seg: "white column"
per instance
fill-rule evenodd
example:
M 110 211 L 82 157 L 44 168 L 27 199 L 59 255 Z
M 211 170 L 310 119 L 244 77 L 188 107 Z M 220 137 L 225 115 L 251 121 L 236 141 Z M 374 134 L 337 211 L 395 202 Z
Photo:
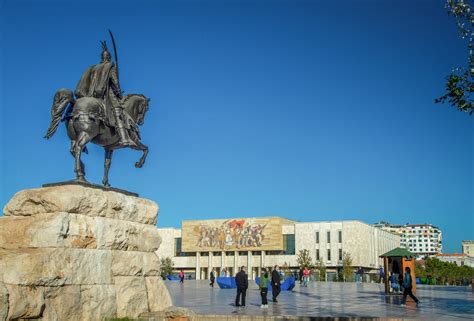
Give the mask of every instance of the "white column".
M 260 276 L 262 272 L 261 268 L 262 270 L 261 262 L 261 260 L 258 266 L 257 272 L 257 276 Z
M 196 271 L 195 276 L 196 274 L 196 280 L 200 280 L 201 279 L 200 258 L 200 252 L 196 252 Z
M 226 255 L 225 251 L 222 251 L 221 254 L 221 272 L 224 268 L 225 270 L 226 264 L 225 266 Z
M 208 260 L 208 264 L 207 279 L 210 279 L 210 274 L 213 267 L 213 253 L 211 250 L 209 253 Z
M 247 274 L 249 279 L 253 279 L 253 275 L 252 258 L 252 251 L 247 251 Z
M 232 276 L 235 276 L 236 273 L 239 271 L 238 264 L 238 251 L 234 251 L 234 269 L 233 273 L 234 275 L 230 275 Z

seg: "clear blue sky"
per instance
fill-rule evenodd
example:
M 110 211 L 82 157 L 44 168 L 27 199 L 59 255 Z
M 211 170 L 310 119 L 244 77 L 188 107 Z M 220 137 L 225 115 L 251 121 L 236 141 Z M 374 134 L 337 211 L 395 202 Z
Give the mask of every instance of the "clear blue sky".
M 113 186 L 133 191 L 160 204 L 159 226 L 180 226 L 182 220 L 276 215 L 303 221 L 356 219 L 371 223 L 382 219 L 397 223 L 431 223 L 443 228 L 446 252 L 461 251 L 461 239 L 474 239 L 473 173 L 474 169 L 474 119 L 446 105 L 437 105 L 432 101 L 444 92 L 444 78 L 454 65 L 463 65 L 466 60 L 465 43 L 458 38 L 454 20 L 446 15 L 443 1 L 194 1 L 54 1 L 0 0 L 1 92 L 0 150 L 1 180 L 0 206 L 4 206 L 16 191 L 74 178 L 73 160 L 69 153 L 69 142 L 63 125 L 49 142 L 42 138 L 49 124 L 49 110 L 56 89 L 65 87 L 73 89 L 86 67 L 99 62 L 100 40 L 108 39 L 107 28 L 112 29 L 117 39 L 122 89 L 127 93 L 143 93 L 152 100 L 142 131 L 143 142 L 151 147 L 145 168 L 135 169 L 133 165 L 141 154 L 124 149 L 115 153 L 110 175 Z M 84 156 L 88 180 L 100 183 L 103 169 L 103 150 L 90 145 L 90 154 Z

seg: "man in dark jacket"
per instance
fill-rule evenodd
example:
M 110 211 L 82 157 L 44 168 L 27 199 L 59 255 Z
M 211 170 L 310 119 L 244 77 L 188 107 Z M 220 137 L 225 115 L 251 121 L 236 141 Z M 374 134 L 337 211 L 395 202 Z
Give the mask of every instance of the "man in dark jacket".
M 304 272 L 303 268 L 300 268 L 298 276 L 299 278 L 300 287 L 302 285 L 303 281 Z
M 273 302 L 277 302 L 277 296 L 278 296 L 280 292 L 280 288 L 281 284 L 280 281 L 279 266 L 277 265 L 275 265 L 273 272 L 272 270 L 271 278 L 272 290 Z
M 235 304 L 238 308 L 240 306 L 244 307 L 245 305 L 245 301 L 246 291 L 248 287 L 248 278 L 246 273 L 245 272 L 245 268 L 243 265 L 240 270 L 237 274 L 235 279 L 236 281 L 237 290 L 237 294 L 235 302 Z M 239 304 L 240 298 L 241 294 L 242 296 L 241 304 Z
M 405 267 L 405 275 L 403 281 L 403 285 L 404 289 L 402 302 L 401 306 L 405 306 L 407 296 L 409 296 L 415 301 L 418 306 L 420 302 L 417 297 L 415 297 L 412 291 L 412 283 L 413 283 L 411 275 L 411 271 L 410 267 Z
M 210 273 L 210 286 L 212 287 L 214 286 L 215 278 L 215 272 L 213 268 Z

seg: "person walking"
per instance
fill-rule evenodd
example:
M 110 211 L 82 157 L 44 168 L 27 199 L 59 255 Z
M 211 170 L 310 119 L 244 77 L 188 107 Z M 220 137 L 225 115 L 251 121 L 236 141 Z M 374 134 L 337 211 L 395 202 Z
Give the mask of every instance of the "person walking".
M 215 272 L 213 268 L 210 274 L 210 285 L 213 289 L 214 286 L 215 278 Z
M 279 296 L 281 284 L 280 280 L 280 276 L 279 271 L 278 272 L 279 266 L 277 265 L 275 265 L 271 275 L 272 291 L 272 296 L 273 302 L 278 302 L 277 299 L 278 294 Z
M 406 300 L 407 296 L 410 296 L 416 303 L 418 306 L 421 302 L 416 298 L 412 292 L 412 282 L 411 271 L 410 267 L 406 267 L 405 269 L 405 273 L 403 283 L 404 290 L 403 293 L 403 298 L 401 306 L 405 306 L 406 304 Z
M 363 281 L 363 273 L 364 273 L 362 268 L 360 265 L 357 271 L 358 282 L 362 283 Z
M 301 287 L 303 284 L 304 273 L 304 269 L 302 268 L 300 268 L 299 273 L 299 281 Z
M 179 273 L 180 285 L 183 285 L 185 276 L 183 269 L 181 269 Z
M 242 266 L 237 274 L 235 279 L 237 288 L 237 293 L 235 301 L 235 306 L 238 307 L 240 306 L 245 307 L 245 303 L 246 291 L 248 287 L 248 278 L 246 273 L 245 272 L 245 268 L 246 267 Z M 241 304 L 239 303 L 240 299 L 241 296 L 242 300 L 241 298 Z
M 385 274 L 384 268 L 381 265 L 379 268 L 379 283 L 383 283 L 384 278 Z
M 268 288 L 269 276 L 268 272 L 264 267 L 262 270 L 262 273 L 260 277 L 259 288 L 262 300 L 262 304 L 261 307 L 264 308 L 268 308 L 268 299 L 267 301 Z
M 306 267 L 305 266 L 303 273 L 303 280 L 304 278 L 303 285 L 305 287 L 309 286 L 308 285 L 310 273 L 310 270 Z

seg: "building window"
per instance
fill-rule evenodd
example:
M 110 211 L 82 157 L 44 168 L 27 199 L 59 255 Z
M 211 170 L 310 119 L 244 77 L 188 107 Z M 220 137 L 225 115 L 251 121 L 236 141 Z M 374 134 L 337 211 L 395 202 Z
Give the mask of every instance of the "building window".
M 181 238 L 175 238 L 175 256 L 180 256 L 181 252 L 181 248 L 182 240 Z
M 283 234 L 283 245 L 284 249 L 282 250 L 276 250 L 266 251 L 267 256 L 268 255 L 295 255 L 295 235 L 293 234 Z
M 338 239 L 339 243 L 342 243 L 342 231 L 339 231 L 338 234 Z
M 249 252 L 245 251 L 239 251 L 238 254 L 239 252 L 239 256 L 247 256 L 248 254 L 247 253 Z
M 343 253 L 342 249 L 339 249 L 339 260 L 342 261 L 343 259 Z
M 256 255 L 257 256 L 261 255 L 261 251 L 252 251 L 252 255 Z
M 234 254 L 234 251 L 226 251 L 226 256 L 234 256 L 235 252 Z
M 327 261 L 331 261 L 331 251 L 329 248 L 327 251 Z
M 293 234 L 284 234 L 283 237 L 284 253 L 282 254 L 287 255 L 295 255 L 295 235 Z
M 221 256 L 222 252 L 213 252 L 213 256 Z
M 319 232 L 320 231 L 316 232 L 316 243 L 319 244 Z
M 318 248 L 316 251 L 316 260 L 318 260 L 319 262 L 320 258 L 320 251 Z
M 181 257 L 192 256 L 196 256 L 196 252 L 182 252 L 182 238 L 175 238 L 175 257 Z
M 330 243 L 331 239 L 330 231 L 328 231 L 327 234 L 327 243 Z
M 283 251 L 279 250 L 270 250 L 265 252 L 267 256 L 268 255 L 283 255 Z

